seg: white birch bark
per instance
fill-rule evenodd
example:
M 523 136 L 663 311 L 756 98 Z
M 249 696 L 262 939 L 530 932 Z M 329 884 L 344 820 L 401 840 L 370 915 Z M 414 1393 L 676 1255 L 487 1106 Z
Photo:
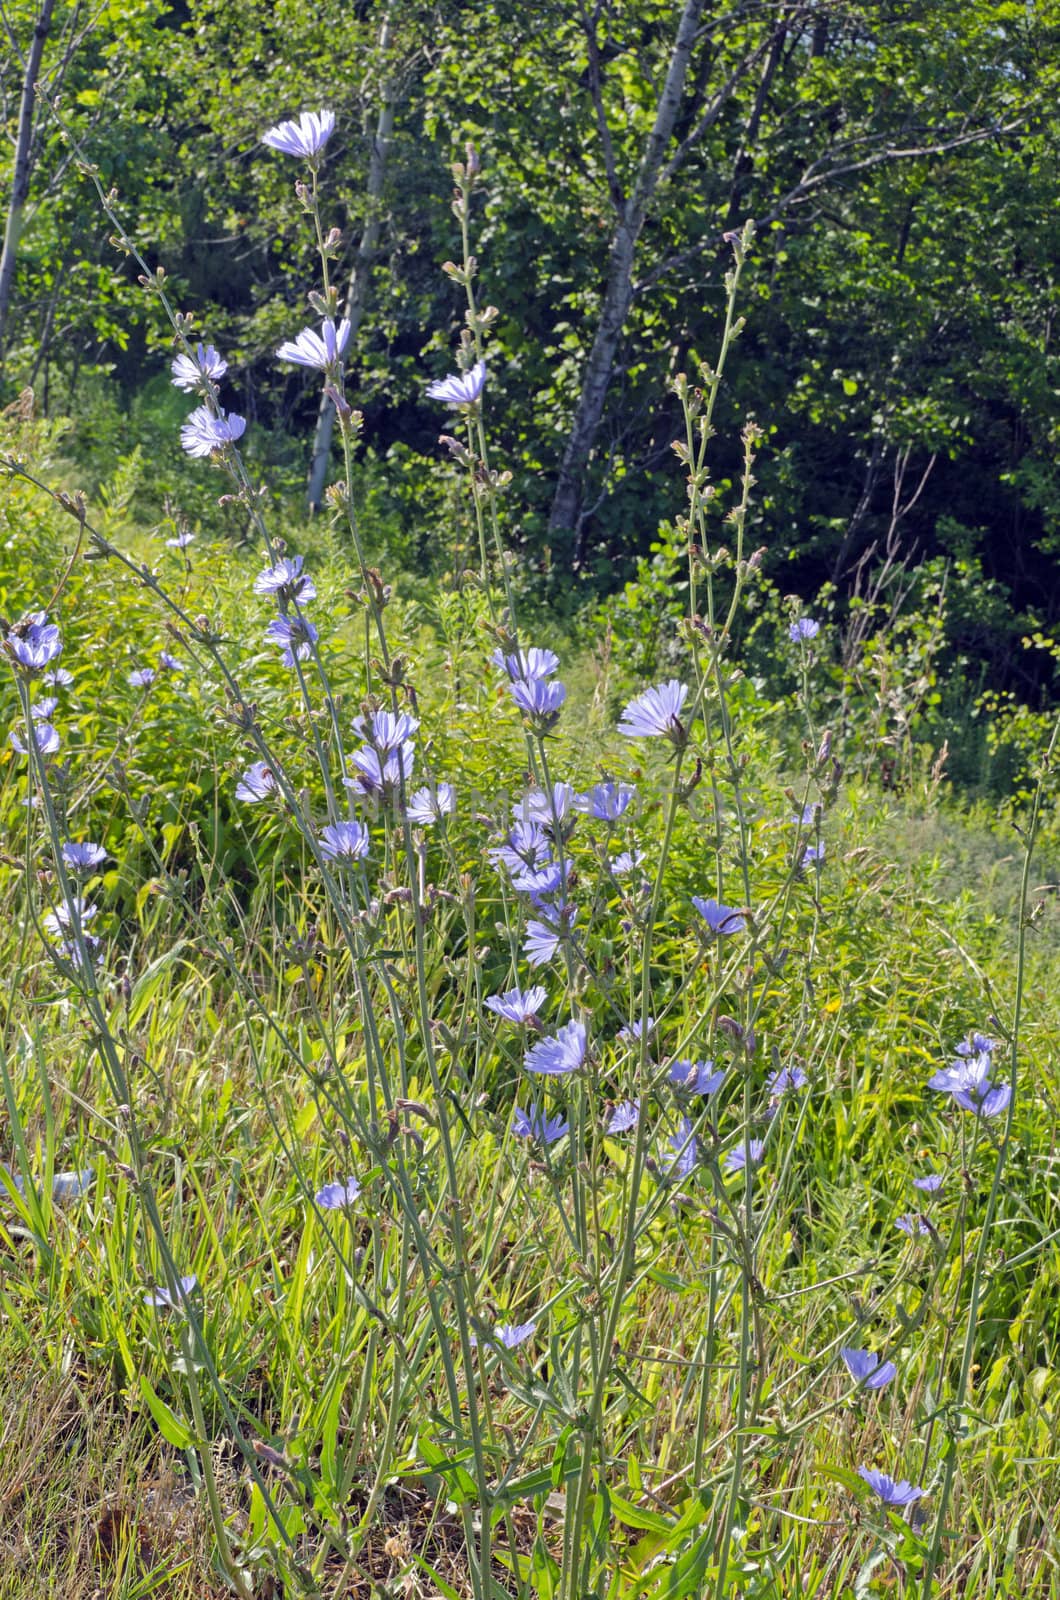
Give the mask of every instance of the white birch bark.
M 599 319 L 583 377 L 580 395 L 560 469 L 549 522 L 550 537 L 575 535 L 575 560 L 582 555 L 581 507 L 584 477 L 600 422 L 622 331 L 632 302 L 634 256 L 639 235 L 659 183 L 680 107 L 689 65 L 705 0 L 685 0 L 654 122 L 640 162 L 633 187 L 621 208 L 612 240 Z
M 42 0 L 27 57 L 22 89 L 11 188 L 2 249 L 0 253 L 0 354 L 3 348 L 4 337 L 14 281 L 16 256 L 31 179 L 31 153 L 36 86 L 45 44 L 50 30 L 55 0 Z

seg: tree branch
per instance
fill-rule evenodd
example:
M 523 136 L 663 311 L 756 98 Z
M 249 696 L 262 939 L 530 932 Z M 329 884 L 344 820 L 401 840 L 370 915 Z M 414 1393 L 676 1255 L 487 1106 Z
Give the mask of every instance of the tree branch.
M 940 156 L 994 137 L 1005 136 L 1018 131 L 1026 119 L 1022 117 L 1012 122 L 968 131 L 951 139 L 910 147 L 888 147 L 852 162 L 847 162 L 819 171 L 814 170 L 819 164 L 814 162 L 804 173 L 803 178 L 784 195 L 762 216 L 754 219 L 759 230 L 766 227 L 825 188 L 833 180 L 872 168 L 888 161 L 906 161 Z M 724 230 L 719 230 L 684 250 L 670 254 L 634 284 L 632 293 L 639 297 L 654 287 L 671 272 L 692 262 L 710 251 L 720 250 L 725 243 Z M 855 144 L 867 144 L 867 140 L 858 140 L 840 148 L 853 148 Z M 880 134 L 875 142 L 889 136 Z
M 815 173 L 813 163 L 802 180 L 784 195 L 771 211 L 758 220 L 759 226 L 766 226 L 792 207 L 825 185 L 839 178 L 865 171 L 889 161 L 905 161 L 941 156 L 987 139 L 1016 132 L 1025 119 L 1021 117 L 1012 122 L 968 131 L 952 139 L 906 148 L 887 147 L 857 161 L 849 162 Z
M 611 133 L 603 101 L 603 79 L 597 33 L 602 1 L 597 0 L 591 15 L 582 7 L 581 20 L 587 43 L 589 88 L 601 144 L 610 196 L 617 214 L 622 215 L 626 199 L 618 173 Z
M 742 58 L 709 102 L 691 131 L 680 143 L 660 174 L 660 185 L 667 182 L 676 174 L 691 152 L 715 123 L 739 84 L 774 48 L 778 38 L 784 35 L 791 23 L 783 19 L 774 30 L 753 50 Z

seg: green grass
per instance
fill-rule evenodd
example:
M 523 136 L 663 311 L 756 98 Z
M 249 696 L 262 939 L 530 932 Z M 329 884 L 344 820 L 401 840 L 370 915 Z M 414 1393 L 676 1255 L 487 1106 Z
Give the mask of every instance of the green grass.
M 525 778 L 526 746 L 515 713 L 484 663 L 490 642 L 479 592 L 398 582 L 386 617 L 414 688 L 424 756 L 461 799 L 445 841 L 431 837 L 416 869 L 433 889 L 419 958 L 400 838 L 375 824 L 376 911 L 358 961 L 301 833 L 280 807 L 240 808 L 231 796 L 251 753 L 208 652 L 167 635 L 160 603 L 112 562 L 76 562 L 58 603 L 74 682 L 57 714 L 69 776 L 57 788 L 73 837 L 103 840 L 110 859 L 92 889 L 107 950 L 100 1004 L 131 1086 L 131 1118 L 102 1074 L 97 1030 L 33 925 L 56 893 L 38 813 L 26 820 L 24 767 L 7 747 L 0 763 L 6 1108 L 0 1156 L 25 1177 L 91 1167 L 90 1190 L 73 1205 L 0 1197 L 1 1595 L 206 1595 L 224 1592 L 202 1484 L 208 1467 L 255 1594 L 469 1594 L 463 1506 L 482 1511 L 464 1411 L 453 1417 L 450 1368 L 467 1407 L 454 1287 L 460 1278 L 476 1328 L 535 1319 L 536 1336 L 509 1356 L 481 1344 L 472 1366 L 496 1523 L 493 1575 L 508 1593 L 553 1594 L 597 1370 L 606 1371 L 583 1534 L 600 1545 L 599 1591 L 622 1597 L 715 1593 L 718 1537 L 736 1456 L 741 1350 L 754 1403 L 733 1510 L 728 1593 L 766 1597 L 914 1594 L 928 1532 L 879 1516 L 855 1470 L 865 1462 L 925 1484 L 928 1531 L 947 1437 L 961 1435 L 937 1586 L 940 1596 L 1058 1594 L 1057 1272 L 1060 1228 L 1058 918 L 1049 894 L 1029 936 L 1013 1145 L 986 1254 L 972 1390 L 960 1414 L 952 1406 L 974 1257 L 992 1173 L 991 1143 L 924 1086 L 970 1027 L 1005 1035 L 1012 1022 L 1021 841 L 1011 821 L 964 809 L 917 758 L 902 796 L 850 777 L 826 801 L 821 879 L 792 872 L 791 799 L 808 791 L 790 706 L 733 689 L 755 907 L 771 907 L 772 929 L 746 975 L 742 944 L 700 945 L 688 896 L 712 892 L 719 858 L 737 895 L 736 796 L 721 760 L 677 811 L 650 972 L 658 1056 L 710 1055 L 730 1076 L 698 1128 L 705 1160 L 683 1184 L 665 1182 L 665 1136 L 638 1180 L 639 1230 L 610 1355 L 599 1348 L 628 1196 L 632 1141 L 603 1132 L 598 1106 L 637 1087 L 637 1052 L 615 1038 L 642 993 L 635 908 L 602 889 L 586 975 L 546 966 L 548 1032 L 581 1007 L 598 1047 L 583 1086 L 550 1091 L 582 1127 L 578 1170 L 562 1146 L 547 1160 L 511 1135 L 511 1106 L 528 1092 L 519 1036 L 491 1020 L 482 999 L 527 973 L 507 930 L 511 898 L 483 851 Z M 249 594 L 257 553 L 200 542 L 190 564 L 115 517 L 110 536 L 161 571 L 191 617 L 204 612 L 298 784 L 321 801 L 290 676 L 259 641 L 269 610 Z M 618 745 L 611 730 L 630 683 L 605 650 L 564 672 L 572 693 L 549 751 L 551 770 L 584 788 L 604 771 L 639 784 L 638 843 L 654 867 L 665 833 L 666 762 L 645 743 Z M 306 533 L 343 727 L 359 708 L 368 672 L 355 566 L 338 536 Z M 8 618 L 46 601 L 77 531 L 36 493 L 14 483 L 0 512 L 10 562 L 0 603 Z M 151 1184 L 172 1258 L 200 1282 L 201 1345 L 143 1300 L 166 1268 L 143 1206 L 142 1180 Z M 744 1183 L 717 1170 L 718 1157 L 751 1133 L 768 1141 L 754 1206 L 754 1275 L 738 1261 Z M 888 1352 L 900 1377 L 877 1397 L 855 1393 L 837 1356 L 843 1342 Z M 909 1180 L 928 1165 L 946 1173 L 935 1237 L 907 1238 L 894 1219 L 921 1204 Z M 584 890 L 598 880 L 599 827 L 580 821 L 567 846 Z M 315 1213 L 306 1195 L 352 1171 L 363 1191 L 350 1213 Z M 135 692 L 126 677 L 163 647 L 178 650 L 187 670 Z M 798 1062 L 811 1083 L 766 1118 L 766 1074 Z M 1048 818 L 1033 884 L 1049 882 L 1057 835 Z M 203 1438 L 187 1364 L 207 1354 L 218 1383 L 200 1372 Z M 726 1025 L 755 1006 L 753 1051 Z M 264 1508 L 263 1483 L 290 1537 L 286 1551 Z M 233 1423 L 257 1455 L 259 1485 L 234 1442 Z M 421 974 L 437 1081 L 415 989 Z M 143 1139 L 143 1170 L 134 1172 L 130 1125 Z M 390 1107 L 372 1071 L 391 1074 Z

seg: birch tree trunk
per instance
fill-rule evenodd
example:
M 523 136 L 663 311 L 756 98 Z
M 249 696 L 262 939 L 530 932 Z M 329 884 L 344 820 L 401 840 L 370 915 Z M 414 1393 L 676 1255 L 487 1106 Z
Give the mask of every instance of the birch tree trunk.
M 42 0 L 26 62 L 21 97 L 11 189 L 0 261 L 0 361 L 2 356 L 15 272 L 15 263 L 25 207 L 29 194 L 32 167 L 31 153 L 36 86 L 45 44 L 50 30 L 55 0 Z
M 559 472 L 549 523 L 549 535 L 554 538 L 575 537 L 575 564 L 584 555 L 584 525 L 581 513 L 585 475 L 602 415 L 622 331 L 632 302 L 634 257 L 638 239 L 657 187 L 681 103 L 687 73 L 705 0 L 685 0 L 651 133 L 645 147 L 632 190 L 621 207 L 612 239 L 599 321 L 584 372 L 581 391 Z
M 388 73 L 383 83 L 381 107 L 370 154 L 367 187 L 367 216 L 351 273 L 343 315 L 351 323 L 348 350 L 352 350 L 365 309 L 372 262 L 381 234 L 381 201 L 385 181 L 389 146 L 393 132 L 396 96 L 393 77 Z M 307 501 L 310 512 L 318 511 L 322 506 L 335 418 L 333 403 L 322 393 L 314 438 L 307 483 Z M 381 56 L 388 50 L 391 36 L 391 16 L 388 8 L 380 30 L 379 47 Z

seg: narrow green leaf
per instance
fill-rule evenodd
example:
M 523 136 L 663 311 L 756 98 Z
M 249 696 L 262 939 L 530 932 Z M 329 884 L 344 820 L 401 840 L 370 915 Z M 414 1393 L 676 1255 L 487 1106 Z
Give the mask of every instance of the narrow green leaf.
M 195 1438 L 173 1411 L 160 1397 L 153 1388 L 145 1374 L 141 1374 L 139 1381 L 140 1390 L 160 1431 L 168 1442 L 177 1448 L 185 1450 L 195 1448 Z

